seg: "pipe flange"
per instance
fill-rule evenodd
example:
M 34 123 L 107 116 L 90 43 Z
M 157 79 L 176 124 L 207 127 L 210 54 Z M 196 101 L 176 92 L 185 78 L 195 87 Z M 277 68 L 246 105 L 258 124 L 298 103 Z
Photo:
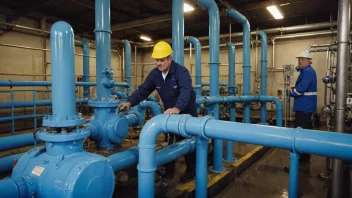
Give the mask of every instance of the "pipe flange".
M 210 139 L 206 136 L 205 131 L 205 127 L 206 123 L 210 120 L 211 120 L 215 119 L 211 116 L 208 116 L 208 115 L 204 117 L 203 118 L 201 123 L 200 136 L 205 139 Z
M 190 136 L 191 138 L 191 136 L 187 134 L 186 127 L 187 120 L 191 117 L 190 115 L 186 114 L 187 115 L 183 115 L 180 120 L 178 126 L 179 132 L 181 136 L 189 138 Z
M 300 127 L 298 127 L 294 129 L 292 135 L 292 152 L 295 153 L 296 153 L 295 145 L 295 141 L 296 133 L 300 132 L 301 130 L 302 132 L 302 128 Z

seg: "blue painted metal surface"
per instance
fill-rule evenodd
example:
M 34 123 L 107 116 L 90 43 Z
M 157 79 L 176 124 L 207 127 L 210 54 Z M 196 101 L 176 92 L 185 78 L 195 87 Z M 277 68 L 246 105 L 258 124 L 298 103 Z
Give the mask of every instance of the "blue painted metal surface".
M 129 95 L 131 90 L 130 88 L 131 86 L 131 48 L 130 44 L 128 40 L 124 40 L 124 46 L 125 54 L 124 52 L 125 58 L 125 76 L 126 82 L 129 86 L 129 88 L 127 88 L 127 95 Z
M 235 79 L 235 45 L 232 43 L 227 43 L 227 46 L 229 49 L 228 53 L 229 73 L 228 92 L 229 96 L 232 96 L 236 94 Z M 224 161 L 229 162 L 234 162 L 235 160 L 233 152 L 233 142 L 231 141 L 226 141 L 226 155 Z M 234 103 L 232 103 L 230 107 L 230 121 L 236 122 L 236 107 L 235 109 L 236 104 Z
M 10 93 L 11 101 L 11 117 L 14 117 L 14 97 L 13 92 Z M 12 120 L 12 136 L 14 133 L 14 129 L 15 131 L 14 126 L 15 128 L 14 124 L 14 120 Z
M 201 84 L 202 86 L 201 79 L 201 73 L 202 69 L 201 60 L 201 45 L 198 39 L 194 37 L 191 36 L 186 38 L 187 42 L 192 43 L 195 49 L 195 63 L 196 67 L 195 84 L 196 85 L 195 88 L 196 96 L 201 96 Z
M 219 86 L 226 87 L 228 87 L 228 84 L 224 83 L 219 83 Z M 210 85 L 209 83 L 201 83 L 201 87 L 207 86 L 211 86 Z
M 262 31 L 258 31 L 258 35 L 260 36 L 261 40 L 261 74 L 260 72 L 261 83 L 260 88 L 261 86 L 260 95 L 265 96 L 267 95 L 267 50 L 268 46 L 267 39 L 267 35 Z M 265 124 L 266 124 L 266 112 L 267 108 L 266 107 L 266 103 L 262 102 L 261 104 L 260 115 L 260 123 Z
M 235 20 L 242 24 L 243 32 L 243 95 L 246 96 L 250 95 L 250 72 L 251 68 L 250 61 L 250 26 L 248 21 L 242 14 L 235 10 L 231 9 L 227 9 L 226 11 L 228 16 L 232 17 Z M 250 105 L 249 103 L 245 103 L 244 108 L 244 119 L 246 123 L 250 123 Z
M 19 153 L 21 154 L 17 154 L 4 157 L 0 158 L 0 172 L 2 172 L 11 171 L 13 166 L 14 166 L 14 162 L 15 160 L 19 160 L 22 156 L 25 153 Z
M 172 40 L 173 56 L 173 60 L 178 63 L 182 65 L 184 65 L 184 14 L 183 10 L 184 4 L 184 0 L 172 0 Z
M 13 88 L 11 87 L 26 86 L 52 86 L 52 82 L 50 81 L 0 81 L 0 87 L 8 87 Z M 75 85 L 78 86 L 94 86 L 97 84 L 94 82 L 75 82 Z M 113 82 L 112 84 L 113 86 L 124 87 L 129 87 L 127 83 L 121 82 Z
M 34 137 L 33 133 L 29 133 L 25 134 L 19 135 L 14 135 L 1 138 L 0 139 L 0 151 L 23 147 L 25 146 L 29 146 L 34 144 Z M 37 137 L 36 140 L 39 144 L 40 141 Z
M 142 108 L 146 109 L 150 109 L 154 117 L 155 116 L 163 113 L 161 108 L 159 104 L 157 102 L 147 101 L 143 101 L 139 103 L 139 106 Z
M 90 50 L 88 42 L 86 40 L 82 39 L 81 41 L 82 45 L 83 55 L 83 74 L 82 78 L 83 82 L 90 82 L 90 77 L 89 64 L 89 60 Z M 84 86 L 84 90 L 83 92 L 84 98 L 88 98 L 90 94 L 90 91 L 89 86 Z
M 34 118 L 41 117 L 45 116 L 45 114 L 39 114 L 35 115 L 33 114 L 31 115 L 24 115 L 20 116 L 8 117 L 2 117 L 0 118 L 0 122 L 6 122 L 14 120 L 19 120 L 30 119 Z
M 28 101 L 10 102 L 4 102 L 0 103 L 0 109 L 9 108 L 11 108 L 13 106 L 14 108 L 27 107 L 40 106 L 45 106 L 53 104 L 51 100 L 41 100 L 39 101 Z M 81 99 L 76 99 L 76 103 L 86 103 L 88 102 L 88 98 L 79 98 Z
M 149 101 L 157 102 L 157 100 L 155 96 L 148 96 L 146 100 Z
M 209 44 L 210 48 L 209 49 L 210 59 L 209 63 L 210 69 L 210 96 L 219 96 L 219 80 L 218 82 L 219 74 L 219 68 L 220 64 L 219 59 L 219 39 L 220 29 L 219 10 L 217 5 L 214 0 L 197 0 L 198 3 L 203 6 L 208 10 L 209 20 Z M 222 164 L 222 141 L 214 139 L 214 165 L 210 171 L 217 172 L 221 172 L 225 170 Z M 219 104 L 214 104 L 213 106 L 208 108 L 208 114 L 213 116 L 215 119 L 219 119 Z
M 20 197 L 20 193 L 17 184 L 10 178 L 5 178 L 7 179 L 0 180 L 0 187 L 1 197 Z
M 255 102 L 271 102 L 275 103 L 276 107 L 276 126 L 282 126 L 283 110 L 283 105 L 280 99 L 276 97 L 270 96 L 266 96 L 254 95 L 252 96 L 235 96 L 219 97 L 221 96 L 213 97 L 197 97 L 196 99 L 196 103 L 198 104 L 211 105 L 215 103 L 232 103 L 236 102 L 239 103 L 243 103 L 248 102 L 246 103 Z
M 196 197 L 207 197 L 207 190 L 203 190 L 207 188 L 207 180 L 208 182 L 207 173 L 207 165 L 208 159 L 207 161 L 208 151 L 208 139 L 204 139 L 204 138 L 197 136 L 196 139 L 196 176 L 197 174 L 196 181 Z
M 295 153 L 307 153 L 345 160 L 352 160 L 352 135 L 333 133 L 333 132 L 309 130 L 298 128 L 287 128 L 248 124 L 224 121 L 219 121 L 207 116 L 203 118 L 196 118 L 189 115 L 158 115 L 147 122 L 143 128 L 140 136 L 139 149 L 138 180 L 138 191 L 139 197 L 154 197 L 154 174 L 156 169 L 155 156 L 155 142 L 157 135 L 163 132 L 173 133 L 187 137 L 194 135 L 207 139 L 208 138 L 223 139 L 251 144 L 255 144 L 289 150 Z M 205 175 L 195 175 L 198 177 Z M 206 192 L 206 188 L 201 190 Z
M 50 39 L 51 47 L 52 92 L 52 98 L 53 114 L 45 116 L 43 119 L 43 126 L 54 127 L 69 127 L 78 125 L 84 123 L 84 119 L 76 114 L 75 83 L 74 51 L 74 34 L 72 28 L 68 23 L 61 21 L 54 23 L 51 29 Z
M 290 163 L 289 180 L 289 197 L 298 197 L 298 189 L 299 173 L 298 175 L 299 169 L 299 161 L 300 155 L 297 153 L 290 152 Z

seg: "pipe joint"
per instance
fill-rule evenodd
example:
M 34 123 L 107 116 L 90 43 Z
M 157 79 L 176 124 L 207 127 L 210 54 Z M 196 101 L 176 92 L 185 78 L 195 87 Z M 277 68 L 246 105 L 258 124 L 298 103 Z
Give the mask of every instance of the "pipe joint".
M 180 120 L 178 126 L 180 135 L 184 137 L 187 137 L 188 138 L 192 136 L 188 134 L 186 130 L 186 126 L 188 119 L 192 116 L 185 114 L 187 115 L 183 115 Z
M 295 134 L 302 131 L 302 128 L 300 127 L 298 127 L 294 129 L 292 133 L 292 152 L 295 153 L 296 153 L 295 143 L 296 139 L 296 135 L 298 134 Z
M 200 127 L 201 127 L 200 132 L 200 136 L 204 139 L 209 139 L 206 135 L 205 131 L 205 127 L 208 121 L 210 120 L 214 120 L 215 119 L 211 116 L 207 116 L 203 117 Z
M 112 34 L 112 31 L 109 30 L 96 28 L 95 30 L 94 28 L 94 33 L 107 33 Z
M 13 180 L 17 186 L 18 187 L 19 197 L 36 197 L 38 192 L 37 184 L 36 184 L 35 180 L 28 176 L 24 176 L 26 177 L 19 177 Z

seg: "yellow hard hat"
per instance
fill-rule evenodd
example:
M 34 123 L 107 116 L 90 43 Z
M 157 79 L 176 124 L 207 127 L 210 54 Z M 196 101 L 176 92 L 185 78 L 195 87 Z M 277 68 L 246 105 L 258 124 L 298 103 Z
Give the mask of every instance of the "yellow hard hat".
M 155 59 L 164 58 L 172 54 L 173 52 L 171 46 L 167 43 L 163 41 L 158 42 L 155 46 L 154 46 L 152 55 L 151 57 Z

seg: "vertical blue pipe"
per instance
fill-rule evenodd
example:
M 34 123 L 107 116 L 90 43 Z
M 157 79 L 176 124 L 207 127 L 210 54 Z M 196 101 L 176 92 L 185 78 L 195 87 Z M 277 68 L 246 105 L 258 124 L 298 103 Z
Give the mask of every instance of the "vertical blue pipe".
M 56 120 L 67 120 L 67 118 L 71 118 L 76 116 L 76 107 L 75 86 L 74 47 L 74 35 L 73 31 L 71 27 L 68 23 L 62 21 L 58 21 L 52 26 L 50 35 L 51 39 L 51 46 L 52 78 L 52 104 L 53 114 Z
M 125 54 L 124 52 L 125 58 L 124 56 L 125 64 L 125 75 L 126 83 L 130 86 L 127 89 L 127 95 L 129 95 L 131 88 L 130 89 L 131 85 L 131 48 L 130 44 L 128 40 L 124 40 L 124 48 Z
M 208 139 L 205 139 L 198 136 L 196 136 L 196 185 L 196 190 L 195 195 L 196 193 L 196 198 L 200 198 L 207 197 L 207 165 L 208 145 Z
M 230 96 L 236 95 L 235 94 L 235 45 L 232 43 L 227 43 L 227 47 L 229 48 L 228 55 L 229 70 L 229 74 L 228 91 Z M 233 142 L 231 141 L 226 141 L 226 153 L 225 160 L 223 161 L 231 162 L 235 161 L 235 158 L 233 156 Z M 236 120 L 236 112 L 235 103 L 231 103 L 230 112 L 230 121 L 235 122 Z
M 10 98 L 11 102 L 11 110 L 12 124 L 12 135 L 14 135 L 14 130 L 15 126 L 14 119 L 14 96 L 13 91 L 10 92 L 10 96 L 11 100 Z
M 172 3 L 172 40 L 173 56 L 173 60 L 178 63 L 182 65 L 184 65 L 184 13 L 183 9 L 184 5 L 184 0 L 173 0 Z
M 260 36 L 261 40 L 261 76 L 260 74 L 261 79 L 261 83 L 260 87 L 261 87 L 260 95 L 262 96 L 266 96 L 267 94 L 267 36 L 264 31 L 259 31 L 258 34 Z M 261 102 L 260 117 L 260 123 L 262 124 L 266 124 L 266 104 L 265 102 Z
M 242 14 L 235 10 L 231 9 L 226 9 L 227 15 L 228 15 L 237 21 L 242 24 L 243 32 L 243 95 L 245 96 L 250 95 L 250 72 L 251 68 L 250 61 L 250 26 L 248 21 Z M 245 123 L 250 123 L 250 105 L 249 103 L 245 103 L 244 108 L 244 117 Z
M 37 129 L 37 121 L 36 106 L 36 102 L 35 104 L 36 98 L 36 91 L 33 91 L 33 100 L 34 104 L 33 108 L 34 122 L 34 131 L 38 130 Z M 34 142 L 35 144 L 35 141 Z
M 201 64 L 201 45 L 198 39 L 192 36 L 187 38 L 187 42 L 192 43 L 195 49 L 195 56 L 196 62 L 195 60 L 196 67 L 195 84 L 196 89 L 195 87 L 196 94 L 197 96 L 201 96 L 201 73 L 202 69 Z
M 210 96 L 219 96 L 219 80 L 218 82 L 219 74 L 219 41 L 220 27 L 219 12 L 217 4 L 214 0 L 197 0 L 198 3 L 207 8 L 209 16 L 209 42 L 210 50 L 209 48 L 210 60 L 209 64 L 210 68 Z M 224 167 L 222 165 L 222 140 L 214 139 L 214 165 L 210 171 L 219 173 L 224 171 Z M 219 104 L 214 104 L 208 113 L 212 115 L 215 119 L 219 119 Z
M 83 39 L 81 41 L 82 45 L 83 55 L 83 82 L 90 82 L 90 78 L 89 63 L 89 59 L 90 49 L 87 41 Z M 84 86 L 84 90 L 83 92 L 84 98 L 88 98 L 90 94 L 90 90 L 89 86 Z
M 104 73 L 105 73 L 106 69 L 111 69 L 111 39 L 110 16 L 110 0 L 95 0 L 95 28 L 96 50 L 96 94 L 98 99 L 103 98 L 110 98 L 111 89 L 109 87 L 105 87 L 103 83 L 102 83 L 105 77 Z
M 298 174 L 299 158 L 300 158 L 299 154 L 291 152 L 290 153 L 290 162 L 289 179 L 289 197 L 291 198 L 297 197 L 298 193 Z

